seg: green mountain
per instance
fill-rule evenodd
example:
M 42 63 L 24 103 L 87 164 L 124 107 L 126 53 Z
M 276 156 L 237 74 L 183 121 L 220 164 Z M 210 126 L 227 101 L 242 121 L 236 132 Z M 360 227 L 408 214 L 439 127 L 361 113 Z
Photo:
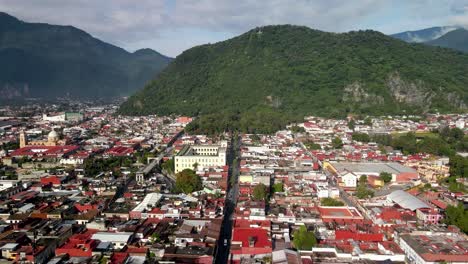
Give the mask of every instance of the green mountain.
M 407 31 L 390 35 L 391 36 L 410 43 L 421 43 L 431 41 L 436 39 L 442 36 L 451 31 L 458 29 L 458 27 L 454 26 L 443 26 L 441 27 L 435 27 L 427 28 L 419 30 L 411 31 Z
M 363 31 L 344 33 L 329 33 L 298 26 L 283 25 L 257 28 L 232 39 L 214 44 L 191 48 L 180 55 L 154 80 L 147 84 L 145 88 L 131 97 L 120 108 L 121 114 L 169 114 L 174 113 L 201 117 L 189 128 L 196 131 L 214 132 L 231 129 L 254 132 L 272 131 L 294 120 L 310 114 L 324 116 L 344 116 L 349 113 L 377 114 L 420 113 L 431 111 L 466 111 L 468 101 L 468 56 L 446 49 L 418 44 L 410 44 L 374 31 Z
M 5 13 L 0 13 L 0 98 L 5 99 L 19 97 L 58 97 L 67 96 L 83 98 L 105 98 L 131 94 L 157 75 L 172 59 L 148 49 L 138 51 L 130 53 L 120 48 L 99 40 L 79 29 L 69 26 L 60 26 L 37 23 L 29 23 L 21 21 Z
M 468 30 L 464 29 L 456 29 L 458 30 L 451 31 L 449 32 L 437 39 L 427 42 L 425 43 L 430 45 L 443 47 L 450 48 L 464 52 L 468 52 Z

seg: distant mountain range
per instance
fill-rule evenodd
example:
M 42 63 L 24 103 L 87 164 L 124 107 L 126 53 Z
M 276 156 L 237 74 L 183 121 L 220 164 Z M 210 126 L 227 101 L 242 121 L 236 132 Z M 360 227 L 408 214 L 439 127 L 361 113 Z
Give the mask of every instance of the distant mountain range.
M 442 36 L 451 31 L 458 29 L 460 27 L 452 26 L 443 26 L 441 27 L 434 27 L 413 31 L 407 31 L 399 33 L 393 34 L 391 35 L 392 37 L 400 39 L 406 42 L 413 43 L 421 43 L 431 41 L 436 39 Z
M 175 113 L 201 117 L 193 125 L 201 131 L 223 131 L 228 128 L 251 132 L 272 131 L 293 120 L 310 114 L 324 116 L 344 116 L 348 113 L 384 114 L 419 113 L 434 111 L 466 111 L 468 103 L 468 56 L 448 49 L 441 49 L 426 45 L 405 43 L 375 31 L 360 31 L 337 34 L 315 30 L 305 27 L 285 25 L 260 27 L 228 40 L 214 44 L 195 47 L 183 52 L 155 79 L 121 106 L 120 112 L 126 114 L 168 114 Z
M 150 49 L 139 50 L 133 53 L 102 41 L 81 30 L 71 26 L 61 26 L 38 23 L 27 23 L 5 13 L 0 13 L 0 99 L 6 99 L 26 97 L 34 97 L 51 98 L 68 96 L 74 98 L 105 98 L 128 95 L 143 87 L 145 83 L 156 76 L 172 59 Z
M 445 26 L 443 27 L 435 27 L 414 31 L 408 31 L 391 35 L 393 37 L 411 43 L 423 43 L 428 45 L 437 46 L 454 49 L 460 51 L 464 52 L 468 52 L 468 30 L 460 27 L 452 26 Z

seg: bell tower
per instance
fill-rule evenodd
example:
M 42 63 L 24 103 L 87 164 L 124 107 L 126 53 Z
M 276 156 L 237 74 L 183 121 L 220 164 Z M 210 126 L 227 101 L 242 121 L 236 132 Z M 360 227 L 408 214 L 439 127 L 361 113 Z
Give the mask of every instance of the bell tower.
M 19 138 L 20 144 L 20 148 L 22 148 L 26 146 L 27 146 L 28 143 L 27 140 L 24 130 L 23 129 L 20 133 Z

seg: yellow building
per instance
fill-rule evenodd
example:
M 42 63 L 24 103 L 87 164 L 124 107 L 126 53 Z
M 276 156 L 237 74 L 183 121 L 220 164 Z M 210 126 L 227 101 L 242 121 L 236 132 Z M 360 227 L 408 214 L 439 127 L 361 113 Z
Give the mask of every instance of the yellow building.
M 20 148 L 22 148 L 28 146 L 51 146 L 66 145 L 66 141 L 64 140 L 60 140 L 59 135 L 56 131 L 52 130 L 48 135 L 47 140 L 43 140 L 29 141 L 28 140 L 23 130 L 20 133 Z

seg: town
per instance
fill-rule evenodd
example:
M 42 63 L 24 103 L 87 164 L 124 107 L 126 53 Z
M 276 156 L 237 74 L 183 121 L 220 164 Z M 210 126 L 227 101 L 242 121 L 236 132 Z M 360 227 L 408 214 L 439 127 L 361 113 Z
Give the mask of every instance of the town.
M 364 116 L 350 115 L 345 119 L 333 119 L 310 116 L 272 134 L 251 134 L 235 131 L 209 135 L 191 133 L 186 127 L 196 118 L 178 115 L 164 116 L 123 116 L 116 113 L 116 104 L 99 105 L 70 103 L 59 106 L 54 104 L 0 107 L 0 241 L 1 263 L 143 263 L 468 263 L 468 180 L 468 114 L 436 114 L 397 116 Z

